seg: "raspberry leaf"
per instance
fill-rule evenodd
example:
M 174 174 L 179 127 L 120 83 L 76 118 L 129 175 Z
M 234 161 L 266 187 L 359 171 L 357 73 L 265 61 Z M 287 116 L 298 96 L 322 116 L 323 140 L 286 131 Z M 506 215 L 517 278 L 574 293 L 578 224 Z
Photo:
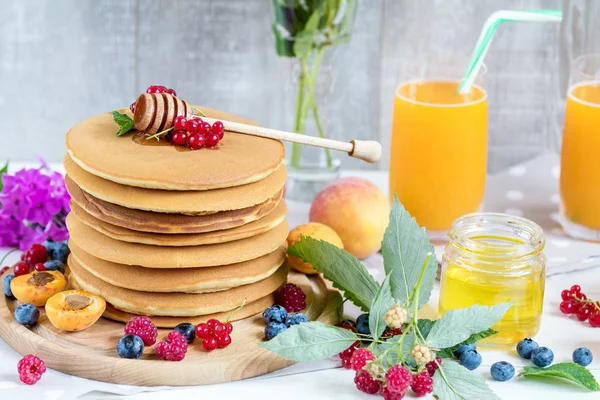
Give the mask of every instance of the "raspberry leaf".
M 519 377 L 539 377 L 563 379 L 581 386 L 591 391 L 600 391 L 600 386 L 588 369 L 575 363 L 569 362 L 565 362 L 552 365 L 548 367 L 544 368 L 529 366 L 524 367 L 523 371 L 519 375 Z
M 417 321 L 417 325 L 420 332 L 423 337 L 427 337 L 432 328 L 436 321 L 431 320 L 427 319 L 420 319 Z
M 388 275 L 382 284 L 370 307 L 369 318 L 369 329 L 373 338 L 379 338 L 383 333 L 386 327 L 385 316 L 388 310 L 395 304 L 391 294 L 390 281 L 390 275 Z
M 490 328 L 486 330 L 472 335 L 466 340 L 458 344 L 451 347 L 438 350 L 437 355 L 441 358 L 454 358 L 454 352 L 462 345 L 466 345 L 470 344 L 475 343 L 483 339 L 498 333 L 495 329 Z
M 294 361 L 311 361 L 324 359 L 342 352 L 359 339 L 355 333 L 346 329 L 340 328 L 317 322 L 307 322 L 297 325 L 293 325 L 269 341 L 261 343 L 260 345 L 286 359 Z
M 389 339 L 384 343 L 378 344 L 374 346 L 373 353 L 377 358 L 381 357 L 384 367 L 388 368 L 399 363 L 404 357 L 405 362 L 414 361 L 410 353 L 415 341 L 414 335 L 411 333 L 407 333 L 404 337 L 401 348 L 397 345 L 403 335 L 398 335 Z
M 468 370 L 457 363 L 453 361 L 445 361 L 437 370 L 433 378 L 433 393 L 437 398 L 445 400 L 499 400 L 499 397 L 492 392 L 482 377 L 476 373 Z
M 416 221 L 404 208 L 395 195 L 390 216 L 390 222 L 385 232 L 382 244 L 382 250 L 386 275 L 392 273 L 391 282 L 392 296 L 408 308 L 412 306 L 408 302 L 417 284 L 420 274 L 428 253 L 435 254 L 434 248 L 429 241 L 424 229 L 419 227 Z M 437 269 L 437 262 L 435 257 L 431 257 L 424 273 L 419 291 L 418 306 L 422 306 L 428 302 L 432 291 Z
M 116 135 L 121 136 L 127 133 L 132 130 L 134 126 L 134 122 L 132 118 L 125 114 L 121 113 L 117 111 L 112 112 L 114 122 L 118 124 L 120 128 Z
M 452 310 L 446 313 L 436 321 L 426 338 L 426 342 L 430 348 L 439 350 L 454 346 L 466 340 L 472 335 L 488 329 L 504 316 L 507 310 L 511 307 L 513 303 L 504 303 L 490 307 L 477 305 L 467 308 Z
M 305 236 L 301 236 L 301 239 L 288 249 L 288 254 L 300 258 L 306 262 L 310 263 L 319 272 L 323 273 L 324 277 L 332 282 L 334 287 L 344 292 L 344 297 L 360 308 L 364 311 L 369 311 L 373 300 L 379 291 L 379 285 L 359 260 L 346 251 L 324 241 L 318 240 Z

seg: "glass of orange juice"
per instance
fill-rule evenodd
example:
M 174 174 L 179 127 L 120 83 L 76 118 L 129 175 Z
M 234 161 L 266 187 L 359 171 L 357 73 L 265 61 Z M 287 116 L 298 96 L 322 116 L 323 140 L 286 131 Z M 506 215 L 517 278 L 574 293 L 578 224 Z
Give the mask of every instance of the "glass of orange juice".
M 560 194 L 561 201 L 560 220 L 565 231 L 572 237 L 589 240 L 600 240 L 600 54 L 580 56 L 573 63 L 567 96 L 561 157 Z
M 467 65 L 452 66 L 445 62 L 438 65 L 418 65 L 403 75 L 395 93 L 393 114 L 390 168 L 390 196 L 395 195 L 421 226 L 426 227 L 429 237 L 435 240 L 447 240 L 447 232 L 456 218 L 480 210 L 483 200 L 487 167 L 488 99 L 482 84 L 485 66 L 468 93 L 459 95 L 458 87 Z

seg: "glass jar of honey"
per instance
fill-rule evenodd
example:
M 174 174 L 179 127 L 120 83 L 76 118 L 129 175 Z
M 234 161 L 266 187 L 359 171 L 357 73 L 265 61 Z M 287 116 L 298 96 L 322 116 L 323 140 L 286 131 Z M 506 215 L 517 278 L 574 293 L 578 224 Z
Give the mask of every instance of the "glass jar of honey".
M 539 329 L 543 304 L 545 280 L 546 259 L 543 253 L 545 238 L 541 227 L 528 219 L 499 213 L 473 213 L 461 217 L 454 221 L 449 234 L 450 240 L 446 247 L 443 258 L 439 307 L 440 316 L 449 310 L 469 307 L 476 304 L 489 306 L 511 301 L 513 305 L 499 322 L 492 327 L 500 332 L 482 341 L 485 346 L 494 347 L 505 347 L 516 343 L 524 338 L 534 336 Z

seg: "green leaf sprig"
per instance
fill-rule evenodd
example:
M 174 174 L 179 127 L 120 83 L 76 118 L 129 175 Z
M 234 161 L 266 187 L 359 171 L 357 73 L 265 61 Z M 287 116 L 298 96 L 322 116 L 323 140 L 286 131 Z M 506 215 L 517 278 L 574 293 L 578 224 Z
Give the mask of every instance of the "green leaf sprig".
M 522 372 L 517 376 L 525 378 L 529 377 L 550 378 L 565 380 L 583 387 L 591 391 L 600 391 L 600 386 L 589 370 L 582 366 L 572 362 L 565 362 L 552 365 L 546 368 L 542 368 L 530 366 L 524 367 Z
M 119 126 L 119 129 L 115 136 L 122 136 L 131 131 L 134 127 L 134 122 L 132 118 L 125 114 L 121 113 L 117 111 L 112 112 L 114 122 Z
M 3 182 L 2 175 L 6 174 L 8 171 L 9 162 L 7 161 L 4 166 L 0 169 L 0 192 L 3 188 Z M 1 206 L 1 202 L 0 204 Z
M 337 288 L 342 291 L 345 298 L 369 314 L 370 335 L 365 335 L 315 322 L 307 322 L 290 328 L 261 345 L 285 358 L 296 361 L 308 361 L 326 358 L 341 352 L 357 340 L 368 346 L 375 356 L 376 368 L 384 373 L 391 367 L 399 364 L 414 372 L 420 371 L 425 366 L 417 364 L 410 351 L 418 344 L 428 346 L 431 351 L 440 355 L 452 354 L 460 344 L 471 343 L 497 333 L 492 327 L 501 318 L 512 304 L 501 304 L 490 307 L 479 306 L 449 311 L 437 321 L 419 318 L 419 310 L 430 298 L 437 269 L 433 248 L 425 232 L 395 198 L 390 215 L 390 223 L 385 233 L 382 245 L 386 278 L 380 285 L 359 261 L 347 252 L 323 241 L 304 236 L 288 249 L 288 253 L 309 263 Z M 434 392 L 439 399 L 497 399 L 480 376 L 451 361 L 447 361 L 437 371 L 434 377 Z M 383 337 L 386 328 L 385 313 L 394 306 L 402 307 L 407 311 L 408 319 L 401 329 L 402 333 L 391 338 Z

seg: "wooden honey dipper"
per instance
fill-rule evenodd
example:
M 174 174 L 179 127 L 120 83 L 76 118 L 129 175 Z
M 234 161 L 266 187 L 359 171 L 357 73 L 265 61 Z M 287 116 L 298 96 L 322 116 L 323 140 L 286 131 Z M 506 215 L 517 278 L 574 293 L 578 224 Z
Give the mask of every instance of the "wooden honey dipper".
M 345 142 L 294 133 L 278 130 L 211 118 L 202 116 L 203 120 L 211 124 L 217 121 L 221 121 L 226 131 L 296 143 L 345 152 L 352 157 L 371 163 L 375 163 L 380 159 L 382 152 L 381 144 L 376 141 L 353 140 L 349 142 Z M 193 107 L 186 101 L 166 93 L 145 94 L 138 97 L 134 117 L 134 127 L 139 131 L 154 134 L 161 132 L 172 127 L 174 119 L 181 114 L 187 118 L 195 115 Z

